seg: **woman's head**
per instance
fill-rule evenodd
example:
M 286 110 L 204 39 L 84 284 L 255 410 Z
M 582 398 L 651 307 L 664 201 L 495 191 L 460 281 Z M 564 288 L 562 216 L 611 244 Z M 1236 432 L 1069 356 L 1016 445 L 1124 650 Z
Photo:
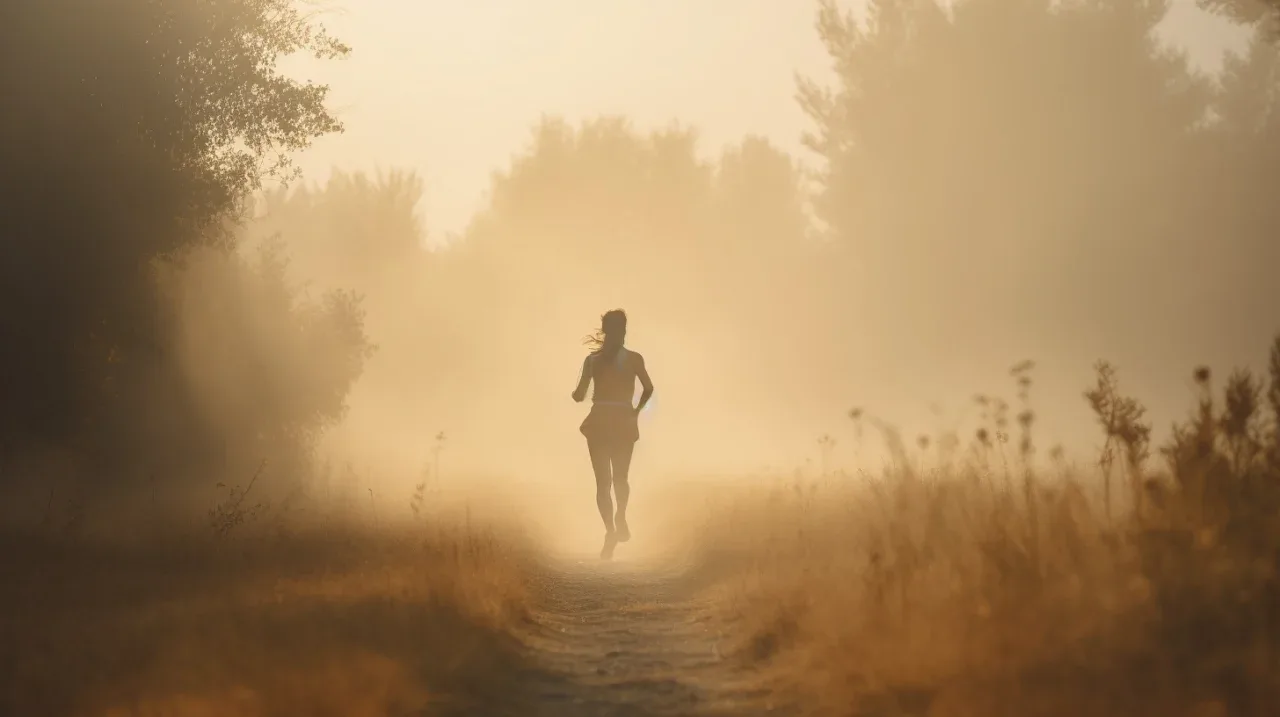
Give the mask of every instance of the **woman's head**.
M 614 309 L 603 314 L 601 318 L 601 331 L 605 343 L 621 344 L 625 339 L 627 324 L 627 315 L 622 309 Z
M 625 340 L 627 325 L 627 315 L 622 309 L 613 309 L 602 315 L 600 327 L 596 333 L 587 338 L 587 343 L 593 346 L 598 350 L 614 350 L 622 346 Z

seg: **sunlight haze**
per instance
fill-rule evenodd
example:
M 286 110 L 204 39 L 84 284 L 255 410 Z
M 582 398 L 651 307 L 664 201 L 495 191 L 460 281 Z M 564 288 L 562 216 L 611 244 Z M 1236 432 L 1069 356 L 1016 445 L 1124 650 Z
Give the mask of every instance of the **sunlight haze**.
M 298 160 L 308 181 L 323 181 L 330 168 L 412 167 L 427 179 L 423 210 L 432 240 L 463 229 L 482 202 L 490 175 L 529 141 L 531 128 L 541 115 L 558 115 L 573 122 L 601 115 L 623 115 L 645 129 L 679 121 L 698 129 L 704 153 L 749 134 L 765 135 L 787 150 L 801 153 L 800 135 L 810 127 L 793 98 L 796 73 L 827 80 L 829 61 L 814 32 L 814 3 L 807 0 L 477 0 L 468 3 L 434 0 L 330 0 L 321 21 L 356 50 L 347 60 L 319 65 L 296 60 L 298 76 L 331 84 L 336 112 L 346 125 L 345 134 L 322 138 Z M 1244 35 L 1225 21 L 1196 9 L 1194 0 L 1173 0 L 1166 31 L 1170 40 L 1185 47 L 1205 69 L 1215 69 L 1225 48 L 1238 45 Z M 856 9 L 862 4 L 855 0 L 844 5 Z
M 751 135 L 762 136 L 812 170 L 820 165 L 800 139 L 813 125 L 795 100 L 798 76 L 831 83 L 830 61 L 815 32 L 815 3 L 798 0 L 626 0 L 621 2 L 486 0 L 464 3 L 371 0 L 334 5 L 321 16 L 329 29 L 355 50 L 338 62 L 293 61 L 295 75 L 331 84 L 333 104 L 346 132 L 321 138 L 297 160 L 307 184 L 322 184 L 333 168 L 348 171 L 403 169 L 418 171 L 425 182 L 418 211 L 429 242 L 463 233 L 488 200 L 494 172 L 507 170 L 514 155 L 529 150 L 539 118 L 563 118 L 571 125 L 603 116 L 620 116 L 640 132 L 678 126 L 695 132 L 700 156 L 713 159 L 723 148 Z M 1003 390 L 1005 366 L 1023 358 L 1039 358 L 1045 374 L 1041 399 L 1050 409 L 1041 421 L 1048 438 L 1090 451 L 1091 419 L 1077 397 L 1093 362 L 1107 351 L 1124 365 L 1126 354 L 1105 348 L 1109 333 L 1078 344 L 1079 354 L 1049 354 L 1042 338 L 1028 333 L 993 336 L 981 353 L 940 363 L 922 346 L 908 349 L 900 330 L 871 329 L 876 322 L 899 322 L 897 313 L 862 304 L 839 318 L 850 331 L 846 376 L 826 382 L 828 395 L 789 396 L 796 407 L 780 422 L 772 397 L 797 376 L 778 376 L 778 387 L 746 382 L 733 387 L 745 407 L 715 418 L 694 408 L 716 401 L 705 385 L 692 394 L 668 377 L 654 404 L 655 453 L 645 459 L 654 470 L 729 471 L 729 454 L 737 455 L 736 469 L 817 462 L 814 437 L 847 429 L 840 417 L 851 404 L 863 405 L 910 433 L 959 427 L 976 414 L 965 402 L 976 391 Z M 557 422 L 572 421 L 573 407 L 557 405 L 556 382 L 573 373 L 577 339 L 589 319 L 614 304 L 644 310 L 647 292 L 660 290 L 664 275 L 650 274 L 647 288 L 618 285 L 601 293 L 581 285 L 545 284 L 540 290 L 563 297 L 565 327 L 557 333 L 548 324 L 543 340 L 559 346 L 563 373 L 548 374 L 528 403 L 485 408 L 490 389 L 471 386 L 456 404 L 438 391 L 420 399 L 433 407 L 434 423 L 385 426 L 354 441 L 382 443 L 381 456 L 422 454 L 416 437 L 446 428 L 454 432 L 454 460 L 506 470 L 517 460 L 523 472 L 562 476 L 581 464 L 571 435 L 558 434 Z M 1246 32 L 1195 7 L 1194 0 L 1175 0 L 1163 25 L 1166 41 L 1187 50 L 1199 68 L 1214 72 L 1227 48 L 1242 48 Z M 1172 355 L 1160 378 L 1134 377 L 1135 389 L 1152 401 L 1160 421 L 1181 405 L 1185 383 L 1168 384 L 1191 356 L 1216 359 L 1194 351 Z M 505 435 L 513 455 L 488 453 L 481 446 L 494 409 L 521 415 L 548 401 L 552 421 Z M 674 344 L 648 337 L 671 333 L 639 311 L 632 338 L 672 362 Z M 680 377 L 726 349 L 685 337 Z M 853 447 L 846 439 L 834 449 L 839 466 L 854 459 Z M 356 395 L 350 424 L 358 422 L 362 400 Z M 953 321 L 950 331 L 969 331 Z M 815 331 L 825 321 L 813 315 Z
M 0 12 L 0 634 L 0 715 L 64 717 L 995 717 L 1276 717 L 1280 672 L 1280 0 L 17 0 Z

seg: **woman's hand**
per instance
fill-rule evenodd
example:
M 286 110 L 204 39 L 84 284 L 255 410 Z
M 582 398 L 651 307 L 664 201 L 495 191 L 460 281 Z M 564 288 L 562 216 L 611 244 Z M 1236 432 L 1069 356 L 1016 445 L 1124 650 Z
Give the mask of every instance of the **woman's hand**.
M 591 378 L 590 368 L 591 356 L 589 354 L 583 363 L 582 369 L 578 383 L 572 395 L 573 401 L 580 403 L 585 399 Z

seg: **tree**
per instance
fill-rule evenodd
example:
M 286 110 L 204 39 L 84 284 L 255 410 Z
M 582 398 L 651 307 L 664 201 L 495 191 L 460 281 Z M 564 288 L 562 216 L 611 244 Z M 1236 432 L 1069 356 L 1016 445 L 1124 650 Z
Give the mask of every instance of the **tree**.
M 1280 208 L 1275 199 L 1275 188 L 1280 182 L 1280 51 L 1270 36 L 1258 33 L 1243 55 L 1228 55 L 1218 81 L 1213 104 L 1213 118 L 1197 136 L 1197 176 L 1212 180 L 1202 182 L 1193 202 L 1189 201 L 1188 230 L 1213 239 L 1195 259 L 1203 280 L 1187 289 L 1198 294 L 1200 309 L 1195 316 L 1202 323 L 1218 323 L 1231 316 L 1229 324 L 1243 328 L 1261 324 L 1274 327 L 1280 316 L 1274 294 L 1275 267 L 1280 265 Z M 1238 337 L 1237 350 L 1256 350 L 1255 339 Z
M 1247 23 L 1272 22 L 1280 19 L 1280 0 L 1197 0 L 1200 6 L 1211 11 L 1223 14 L 1239 22 Z
M 159 405 L 166 431 L 147 421 L 138 422 L 162 441 L 166 455 L 152 452 L 145 457 L 166 466 L 169 478 L 191 475 L 244 476 L 265 459 L 271 462 L 274 486 L 292 486 L 307 476 L 316 439 L 346 416 L 348 396 L 374 352 L 365 331 L 365 311 L 354 292 L 337 289 L 306 295 L 291 278 L 283 241 L 262 242 L 253 253 L 228 252 L 215 247 L 194 247 L 184 251 L 181 261 L 165 262 L 158 273 L 161 299 L 177 314 L 171 344 L 175 375 L 191 409 L 164 402 Z
M 1178 236 L 1180 198 L 1191 189 L 1188 139 L 1207 114 L 1211 95 L 1209 83 L 1191 70 L 1184 56 L 1160 46 L 1153 32 L 1167 11 L 1163 1 L 1083 0 L 1079 2 L 963 0 L 944 10 L 940 3 L 874 0 L 864 25 L 829 0 L 820 5 L 818 32 L 837 69 L 834 88 L 802 81 L 799 100 L 815 126 L 806 142 L 823 163 L 816 206 L 819 216 L 852 255 L 864 297 L 907 296 L 893 317 L 946 344 L 950 332 L 992 333 L 1015 324 L 1030 332 L 1050 325 L 1058 335 L 1068 326 L 1091 329 L 1102 312 L 1112 321 L 1139 322 L 1136 297 L 1175 288 L 1193 267 L 1180 263 L 1170 248 L 1203 238 Z M 1153 276 L 1149 257 L 1161 251 L 1168 259 Z
M 0 396 L 1 456 L 41 445 L 66 446 L 94 461 L 102 477 L 147 439 L 132 415 L 140 403 L 154 404 L 156 393 L 169 396 L 173 412 L 185 410 L 168 378 L 180 373 L 169 346 L 173 326 L 155 292 L 155 261 L 195 244 L 228 239 L 225 225 L 243 195 L 268 175 L 288 175 L 288 152 L 341 127 L 324 106 L 327 88 L 290 79 L 277 70 L 277 58 L 298 51 L 338 58 L 348 49 L 328 36 L 291 0 L 165 0 L 104 3 L 87 0 L 53 0 L 6 5 L 0 28 L 0 89 L 7 101 L 0 120 L 0 296 Z
M 558 120 L 544 121 L 536 130 L 533 146 L 494 178 L 491 203 L 475 220 L 461 249 L 508 287 L 526 287 L 530 301 L 497 305 L 494 310 L 508 311 L 513 327 L 529 326 L 533 314 L 561 312 L 572 305 L 559 303 L 560 289 L 571 287 L 579 298 L 584 294 L 643 302 L 673 325 L 699 326 L 703 332 L 723 322 L 723 314 L 706 312 L 729 298 L 745 315 L 769 278 L 787 276 L 787 268 L 806 260 L 806 222 L 801 173 L 794 160 L 762 139 L 752 138 L 726 149 L 716 162 L 698 157 L 694 132 L 678 127 L 647 133 L 637 132 L 621 119 L 605 118 L 573 128 Z
M 373 176 L 360 172 L 334 171 L 324 184 L 312 187 L 283 187 L 265 193 L 257 208 L 258 218 L 249 226 L 251 242 L 279 233 L 288 248 L 295 277 L 326 289 L 349 288 L 366 295 L 382 293 L 396 294 L 405 281 L 421 272 L 427 256 L 425 243 L 426 231 L 417 209 L 424 192 L 423 179 L 412 171 L 394 171 Z
M 1179 378 L 1189 360 L 1229 366 L 1257 356 L 1257 325 L 1280 321 L 1266 267 L 1276 265 L 1270 171 L 1263 167 L 1274 157 L 1271 112 L 1277 82 L 1265 53 L 1217 78 L 1201 75 L 1182 53 L 1162 44 L 1154 31 L 1167 14 L 1167 2 L 1120 0 L 962 0 L 953 3 L 875 0 L 861 23 L 832 2 L 821 3 L 817 28 L 836 69 L 831 87 L 802 81 L 799 100 L 814 125 L 807 142 L 820 162 L 815 210 L 843 255 L 839 263 L 850 278 L 839 299 L 850 309 L 840 328 L 851 336 L 874 336 L 875 354 L 903 381 L 924 400 L 961 401 L 953 386 L 981 380 L 974 366 L 997 365 L 1016 355 L 1051 359 L 1064 373 L 1085 368 L 1101 354 L 1143 369 L 1139 378 L 1154 392 Z M 1161 423 L 1180 408 L 1169 398 L 1151 406 Z M 1067 386 L 1043 384 L 1046 401 L 1066 400 Z
M 467 350 L 481 395 L 470 394 L 468 406 L 486 416 L 485 431 L 503 434 L 530 453 L 562 441 L 563 432 L 514 411 L 512 405 L 535 405 L 554 394 L 577 353 L 571 346 L 595 326 L 601 312 L 620 305 L 634 316 L 632 337 L 662 365 L 661 391 L 682 407 L 662 422 L 668 447 L 707 437 L 706 425 L 737 423 L 739 437 L 758 434 L 767 441 L 795 425 L 793 409 L 827 393 L 813 371 L 796 369 L 796 349 L 823 331 L 822 249 L 808 237 L 803 174 L 794 159 L 760 138 L 749 138 L 709 158 L 699 151 L 694 132 L 677 126 L 644 133 L 617 118 L 601 118 L 575 127 L 551 118 L 535 128 L 533 143 L 493 178 L 489 203 L 477 216 L 462 241 L 447 254 L 470 285 L 452 297 L 474 326 Z M 741 439 L 721 452 L 709 446 L 687 446 L 687 454 L 704 459 L 747 459 Z M 734 434 L 731 429 L 716 432 L 716 438 Z
M 367 331 L 378 346 L 347 398 L 351 408 L 341 427 L 329 434 L 337 448 L 349 436 L 354 447 L 387 465 L 387 456 L 412 450 L 426 431 L 438 431 L 444 419 L 441 414 L 460 375 L 466 375 L 469 357 L 460 349 L 459 337 L 475 330 L 467 306 L 468 281 L 450 266 L 448 252 L 427 250 L 425 225 L 419 209 L 424 183 L 412 170 L 374 174 L 334 171 L 325 183 L 267 192 L 258 209 L 258 218 L 247 227 L 246 248 L 278 240 L 291 258 L 287 271 L 291 281 L 311 291 L 354 290 L 360 297 Z

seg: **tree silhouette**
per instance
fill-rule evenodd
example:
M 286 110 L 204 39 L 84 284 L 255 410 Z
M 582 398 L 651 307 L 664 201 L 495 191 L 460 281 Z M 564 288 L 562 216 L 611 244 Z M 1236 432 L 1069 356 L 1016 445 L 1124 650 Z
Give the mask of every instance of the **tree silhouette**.
M 1253 23 L 1280 20 L 1280 0 L 1198 0 L 1198 4 L 1206 9 L 1223 14 L 1240 22 Z
M 308 297 L 290 279 L 283 241 L 266 242 L 249 256 L 203 246 L 186 252 L 182 263 L 167 264 L 159 273 L 161 296 L 176 312 L 171 351 L 198 421 L 195 425 L 173 405 L 162 404 L 172 428 L 164 434 L 167 449 L 182 449 L 169 468 L 170 475 L 200 471 L 181 462 L 205 465 L 240 476 L 264 458 L 271 464 L 272 484 L 293 483 L 306 475 L 315 441 L 321 432 L 336 425 L 346 415 L 348 394 L 374 351 L 365 334 L 363 306 L 352 291 L 332 290 Z
M 679 419 L 694 421 L 700 409 L 748 413 L 764 398 L 742 388 L 749 383 L 777 393 L 777 406 L 806 397 L 800 386 L 814 377 L 794 370 L 795 348 L 823 329 L 823 248 L 808 235 L 803 174 L 794 159 L 761 138 L 750 138 L 712 154 L 701 149 L 693 132 L 677 125 L 643 132 L 621 119 L 604 117 L 575 126 L 551 117 L 534 128 L 532 143 L 493 178 L 489 201 L 444 260 L 470 283 L 451 296 L 470 316 L 469 371 L 487 388 L 472 404 L 492 399 L 500 403 L 489 410 L 500 422 L 511 402 L 540 402 L 547 379 L 563 370 L 565 345 L 591 330 L 601 310 L 621 304 L 637 318 L 637 343 L 684 348 L 663 361 L 664 387 L 695 386 L 701 409 L 686 404 Z M 534 442 L 531 431 L 515 426 L 524 438 Z
M 387 276 L 391 273 L 416 276 L 424 268 L 426 231 L 417 209 L 423 193 L 423 180 L 415 173 L 397 170 L 374 176 L 360 172 L 334 171 L 323 185 L 278 188 L 264 193 L 250 231 L 256 239 L 279 232 L 288 249 L 296 276 L 325 288 L 349 288 L 364 294 L 379 294 L 379 289 L 408 280 Z
M 1187 310 L 1186 319 L 1214 323 L 1227 314 L 1238 318 L 1232 323 L 1275 325 L 1274 266 L 1280 266 L 1280 208 L 1275 200 L 1275 188 L 1280 180 L 1280 55 L 1272 37 L 1258 33 L 1242 55 L 1228 54 L 1218 80 L 1210 120 L 1196 136 L 1195 154 L 1197 190 L 1183 194 L 1183 231 L 1210 238 L 1195 259 L 1206 282 L 1185 289 L 1199 301 Z M 1231 291 L 1214 291 L 1213 287 L 1231 286 Z
M 414 172 L 395 170 L 376 174 L 336 171 L 323 183 L 267 192 L 258 208 L 259 219 L 247 227 L 250 247 L 279 241 L 291 259 L 288 270 L 291 281 L 311 291 L 353 290 L 360 298 L 369 337 L 377 345 L 349 399 L 351 407 L 347 428 L 366 446 L 376 438 L 400 449 L 418 439 L 417 426 L 436 426 L 445 391 L 466 373 L 468 363 L 466 333 L 475 331 L 469 306 L 470 277 L 451 264 L 447 250 L 427 250 L 425 221 L 418 210 L 424 183 Z
M 832 88 L 802 80 L 799 100 L 815 126 L 806 142 L 822 162 L 815 211 L 850 255 L 860 301 L 909 290 L 911 298 L 894 317 L 945 343 L 948 332 L 989 333 L 1013 326 L 1045 342 L 1072 330 L 1117 332 L 1151 327 L 1147 302 L 1189 303 L 1184 288 L 1202 265 L 1198 249 L 1212 241 L 1208 235 L 1185 231 L 1201 180 L 1195 141 L 1213 102 L 1212 84 L 1191 69 L 1185 56 L 1159 44 L 1154 32 L 1168 10 L 1159 0 L 1069 3 L 963 0 L 943 9 L 939 3 L 873 0 L 864 24 L 829 1 L 820 4 L 818 32 L 837 70 Z
M 167 0 L 102 4 L 85 0 L 55 0 L 7 6 L 0 30 L 0 85 L 7 107 L 0 120 L 0 302 L 0 414 L 1 458 L 39 447 L 64 447 L 92 462 L 98 480 L 125 473 L 141 451 L 156 449 L 155 425 L 184 424 L 191 407 L 171 345 L 174 317 L 156 297 L 156 262 L 180 258 L 186 246 L 228 240 L 227 222 L 242 196 L 268 176 L 289 174 L 287 153 L 341 127 L 324 107 L 327 88 L 286 78 L 277 68 L 277 58 L 298 51 L 333 58 L 347 53 L 290 0 Z

